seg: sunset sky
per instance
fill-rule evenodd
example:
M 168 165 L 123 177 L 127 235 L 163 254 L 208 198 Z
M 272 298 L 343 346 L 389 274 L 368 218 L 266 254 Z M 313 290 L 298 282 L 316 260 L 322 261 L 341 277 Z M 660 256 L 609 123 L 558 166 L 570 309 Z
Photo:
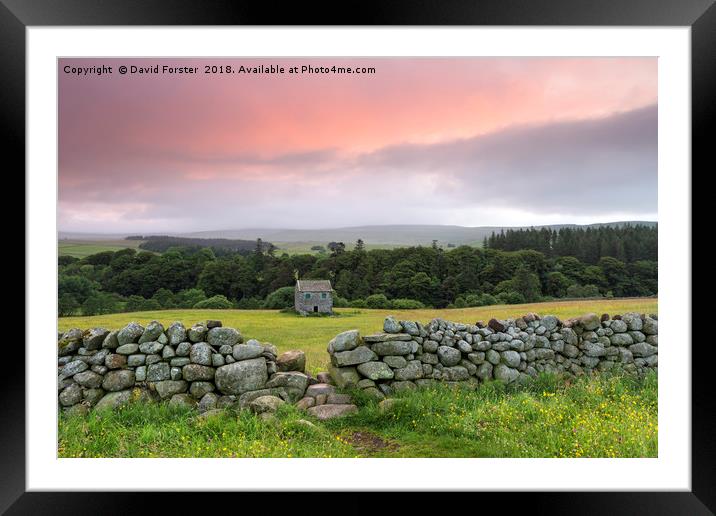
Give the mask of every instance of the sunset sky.
M 246 228 L 317 228 L 379 224 L 527 225 L 657 219 L 657 60 L 653 58 L 327 58 L 257 59 L 59 59 L 59 229 L 63 231 L 118 233 L 180 232 Z M 348 75 L 205 75 L 203 64 L 260 65 L 375 66 L 376 74 Z M 197 75 L 119 75 L 116 68 L 121 65 L 199 66 Z M 112 65 L 114 74 L 80 76 L 63 73 L 64 66 L 91 66 Z

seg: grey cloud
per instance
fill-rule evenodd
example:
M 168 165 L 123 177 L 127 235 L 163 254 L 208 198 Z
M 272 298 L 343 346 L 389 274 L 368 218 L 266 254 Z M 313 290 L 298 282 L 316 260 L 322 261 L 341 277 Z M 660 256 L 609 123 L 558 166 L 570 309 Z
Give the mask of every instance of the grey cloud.
M 493 134 L 439 144 L 394 146 L 360 157 L 355 168 L 384 176 L 388 174 L 399 175 L 405 172 L 420 174 L 439 174 L 445 181 L 433 192 L 436 201 L 445 196 L 478 205 L 517 205 L 520 209 L 533 212 L 575 214 L 606 212 L 610 211 L 655 212 L 657 204 L 657 107 L 648 107 L 599 119 L 509 129 Z

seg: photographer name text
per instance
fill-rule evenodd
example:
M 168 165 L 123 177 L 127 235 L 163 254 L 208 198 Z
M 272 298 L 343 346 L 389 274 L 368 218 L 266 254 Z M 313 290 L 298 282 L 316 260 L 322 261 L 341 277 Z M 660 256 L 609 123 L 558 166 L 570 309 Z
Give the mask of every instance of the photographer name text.
M 376 74 L 376 67 L 357 67 L 333 65 L 329 66 L 315 66 L 308 64 L 290 66 L 274 65 L 242 65 L 230 64 L 222 65 L 210 64 L 199 66 L 179 66 L 164 64 L 156 64 L 147 66 L 127 65 L 72 66 L 68 65 L 64 66 L 63 73 L 80 77 L 112 75 L 116 74 L 134 76 L 161 75 L 179 76 L 188 75 L 251 75 L 255 76 L 276 75 L 310 75 L 325 74 L 330 75 L 341 74 Z

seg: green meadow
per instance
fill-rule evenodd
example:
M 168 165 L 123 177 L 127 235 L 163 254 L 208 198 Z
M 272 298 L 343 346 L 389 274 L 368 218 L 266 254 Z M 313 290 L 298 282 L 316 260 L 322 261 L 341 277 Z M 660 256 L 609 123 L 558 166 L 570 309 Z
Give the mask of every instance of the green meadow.
M 75 240 L 63 239 L 58 241 L 58 256 L 70 256 L 78 258 L 82 258 L 94 254 L 107 251 L 117 251 L 127 248 L 137 248 L 144 241 L 138 240 L 126 240 L 122 239 L 114 240 Z

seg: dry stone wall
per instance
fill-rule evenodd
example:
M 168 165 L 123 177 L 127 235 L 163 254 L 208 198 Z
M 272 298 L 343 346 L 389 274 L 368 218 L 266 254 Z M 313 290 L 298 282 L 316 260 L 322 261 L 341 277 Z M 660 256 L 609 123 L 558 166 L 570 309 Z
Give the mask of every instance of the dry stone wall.
M 220 321 L 199 322 L 188 328 L 178 321 L 165 328 L 156 320 L 144 327 L 134 321 L 118 331 L 101 328 L 72 329 L 58 336 L 58 399 L 61 409 L 76 411 L 117 407 L 136 399 L 148 401 L 162 400 L 198 408 L 201 413 L 230 408 L 247 408 L 263 416 L 275 412 L 283 403 L 291 403 L 319 419 L 329 419 L 358 411 L 346 389 L 358 388 L 380 400 L 398 390 L 444 382 L 467 382 L 475 385 L 493 379 L 508 383 L 524 381 L 544 371 L 576 376 L 596 371 L 622 370 L 635 375 L 658 369 L 658 316 L 630 313 L 619 316 L 589 314 L 563 322 L 554 316 L 526 315 L 516 319 L 503 320 L 491 319 L 488 323 L 464 324 L 435 319 L 426 324 L 386 317 L 382 333 L 361 336 L 357 329 L 340 333 L 329 342 L 330 369 L 313 377 L 305 371 L 306 357 L 300 349 L 280 353 L 273 344 L 252 339 L 245 341 L 239 330 L 222 326 Z
M 564 321 L 552 315 L 541 317 L 532 313 L 516 319 L 501 320 L 491 319 L 488 323 L 464 324 L 435 319 L 426 325 L 412 321 L 399 321 L 392 317 L 385 318 L 383 332 L 362 337 L 357 330 L 343 332 L 330 341 L 328 349 L 331 359 L 330 373 L 336 384 L 342 387 L 355 386 L 378 398 L 383 398 L 398 390 L 428 385 L 437 381 L 478 383 L 493 379 L 509 383 L 526 380 L 543 372 L 552 372 L 569 376 L 586 374 L 595 371 L 621 370 L 631 374 L 641 374 L 658 367 L 658 316 L 633 313 L 615 316 L 590 314 Z
M 86 410 L 90 408 L 114 408 L 136 398 L 148 401 L 161 400 L 197 407 L 201 412 L 238 406 L 251 408 L 259 414 L 281 402 L 293 403 L 303 398 L 308 386 L 319 382 L 305 372 L 305 354 L 300 351 L 289 351 L 279 356 L 275 345 L 253 339 L 246 341 L 237 329 L 222 326 L 221 321 L 206 321 L 187 328 L 178 321 L 165 329 L 157 320 L 144 327 L 134 321 L 116 332 L 101 327 L 87 330 L 72 329 L 60 335 L 58 342 L 58 398 L 60 407 L 72 410 Z M 253 402 L 262 397 L 271 399 L 260 400 L 252 406 Z

